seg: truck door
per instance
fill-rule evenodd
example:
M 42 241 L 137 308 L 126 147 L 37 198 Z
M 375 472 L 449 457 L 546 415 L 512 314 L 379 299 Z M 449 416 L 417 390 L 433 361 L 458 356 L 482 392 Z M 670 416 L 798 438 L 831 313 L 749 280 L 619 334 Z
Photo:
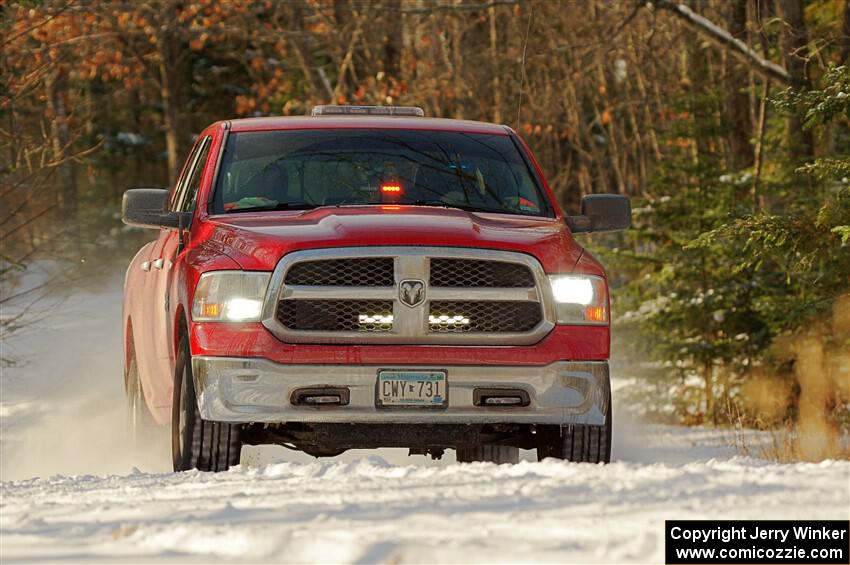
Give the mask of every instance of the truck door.
M 174 357 L 173 338 L 175 334 L 174 319 L 177 297 L 174 290 L 174 280 L 177 274 L 175 266 L 178 257 L 180 233 L 178 229 L 163 229 L 152 250 L 150 257 L 151 271 L 149 280 L 152 286 L 147 294 L 150 299 L 150 330 L 151 358 L 154 365 L 155 381 L 152 385 L 153 405 L 163 409 L 170 407 L 172 396 Z M 209 151 L 212 138 L 206 137 L 198 140 L 185 164 L 170 204 L 171 210 L 190 212 L 194 210 L 195 199 Z

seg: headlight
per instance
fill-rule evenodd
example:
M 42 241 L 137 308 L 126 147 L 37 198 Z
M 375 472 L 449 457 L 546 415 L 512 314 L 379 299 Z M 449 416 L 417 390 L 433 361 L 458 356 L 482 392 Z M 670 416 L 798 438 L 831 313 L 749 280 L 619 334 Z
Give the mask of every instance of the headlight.
M 603 325 L 608 323 L 607 288 L 604 279 L 596 275 L 549 275 L 549 279 L 553 297 L 556 304 L 557 320 L 558 324 L 574 324 Z
M 264 298 L 270 277 L 270 272 L 216 271 L 202 274 L 197 285 L 192 306 L 192 316 L 194 321 L 255 322 L 260 320 Z

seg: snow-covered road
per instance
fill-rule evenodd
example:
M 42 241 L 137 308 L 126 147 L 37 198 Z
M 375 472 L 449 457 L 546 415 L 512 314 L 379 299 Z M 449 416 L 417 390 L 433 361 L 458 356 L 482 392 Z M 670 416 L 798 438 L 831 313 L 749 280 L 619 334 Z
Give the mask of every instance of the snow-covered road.
M 35 328 L 11 345 L 27 364 L 3 372 L 0 393 L 0 562 L 155 562 L 184 561 L 421 563 L 456 562 L 662 563 L 664 519 L 682 518 L 848 519 L 850 515 L 850 461 L 782 464 L 738 456 L 734 434 L 724 431 L 641 425 L 618 414 L 615 425 L 614 462 L 610 466 L 524 461 L 514 466 L 454 463 L 451 452 L 439 462 L 393 450 L 351 452 L 323 462 L 279 448 L 245 448 L 242 465 L 223 474 L 169 473 L 167 437 L 152 438 L 146 449 L 133 449 L 123 426 L 124 407 L 120 364 L 120 276 L 94 292 L 78 293 L 53 314 L 50 325 Z M 753 445 L 770 439 L 754 433 L 746 442 Z
M 373 454 L 348 462 L 276 463 L 255 467 L 245 465 L 217 475 L 201 473 L 58 477 L 2 483 L 0 559 L 4 562 L 34 561 L 194 561 L 406 563 L 480 562 L 663 563 L 663 520 L 675 518 L 847 518 L 850 513 L 850 465 L 847 461 L 815 464 L 779 464 L 741 457 L 719 458 L 681 463 L 647 463 L 620 461 L 604 467 L 547 460 L 502 467 L 486 463 L 442 466 L 393 465 Z M 682 451 L 693 438 L 686 431 L 655 429 L 649 439 L 676 438 Z M 696 459 L 704 448 L 692 448 Z

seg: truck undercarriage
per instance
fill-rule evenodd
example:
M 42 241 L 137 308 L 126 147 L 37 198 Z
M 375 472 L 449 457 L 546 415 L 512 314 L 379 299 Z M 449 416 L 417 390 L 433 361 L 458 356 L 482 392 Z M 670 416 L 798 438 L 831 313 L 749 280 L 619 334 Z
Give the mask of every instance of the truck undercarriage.
M 304 452 L 315 457 L 334 457 L 350 449 L 407 448 L 411 454 L 429 455 L 434 459 L 441 459 L 446 449 L 457 450 L 459 460 L 463 459 L 463 455 L 486 446 L 496 446 L 520 449 L 537 449 L 538 458 L 563 455 L 565 449 L 570 450 L 566 458 L 579 461 L 595 461 L 603 449 L 610 458 L 610 425 L 602 426 L 572 425 L 563 426 L 524 424 L 371 424 L 339 423 L 291 423 L 287 424 L 247 424 L 242 427 L 241 436 L 244 444 L 254 445 L 275 444 Z

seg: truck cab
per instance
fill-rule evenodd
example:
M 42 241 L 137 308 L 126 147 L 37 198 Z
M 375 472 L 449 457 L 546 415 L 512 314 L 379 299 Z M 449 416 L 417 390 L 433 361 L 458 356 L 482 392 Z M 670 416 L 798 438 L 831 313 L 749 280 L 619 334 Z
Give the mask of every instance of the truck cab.
M 318 456 L 332 456 L 354 448 L 402 447 L 436 457 L 453 448 L 459 461 L 516 462 L 520 449 L 536 449 L 539 456 L 594 463 L 611 460 L 610 303 L 604 267 L 575 241 L 573 233 L 625 230 L 631 221 L 628 198 L 618 195 L 587 195 L 578 216 L 564 216 L 525 142 L 508 126 L 469 121 L 425 118 L 419 108 L 327 106 L 315 108 L 312 116 L 240 119 L 213 123 L 198 136 L 175 186 L 170 190 L 138 189 L 125 192 L 122 217 L 127 224 L 158 229 L 158 238 L 141 249 L 127 268 L 124 296 L 125 385 L 134 423 L 171 424 L 174 469 L 220 471 L 238 463 L 243 444 L 279 443 Z

